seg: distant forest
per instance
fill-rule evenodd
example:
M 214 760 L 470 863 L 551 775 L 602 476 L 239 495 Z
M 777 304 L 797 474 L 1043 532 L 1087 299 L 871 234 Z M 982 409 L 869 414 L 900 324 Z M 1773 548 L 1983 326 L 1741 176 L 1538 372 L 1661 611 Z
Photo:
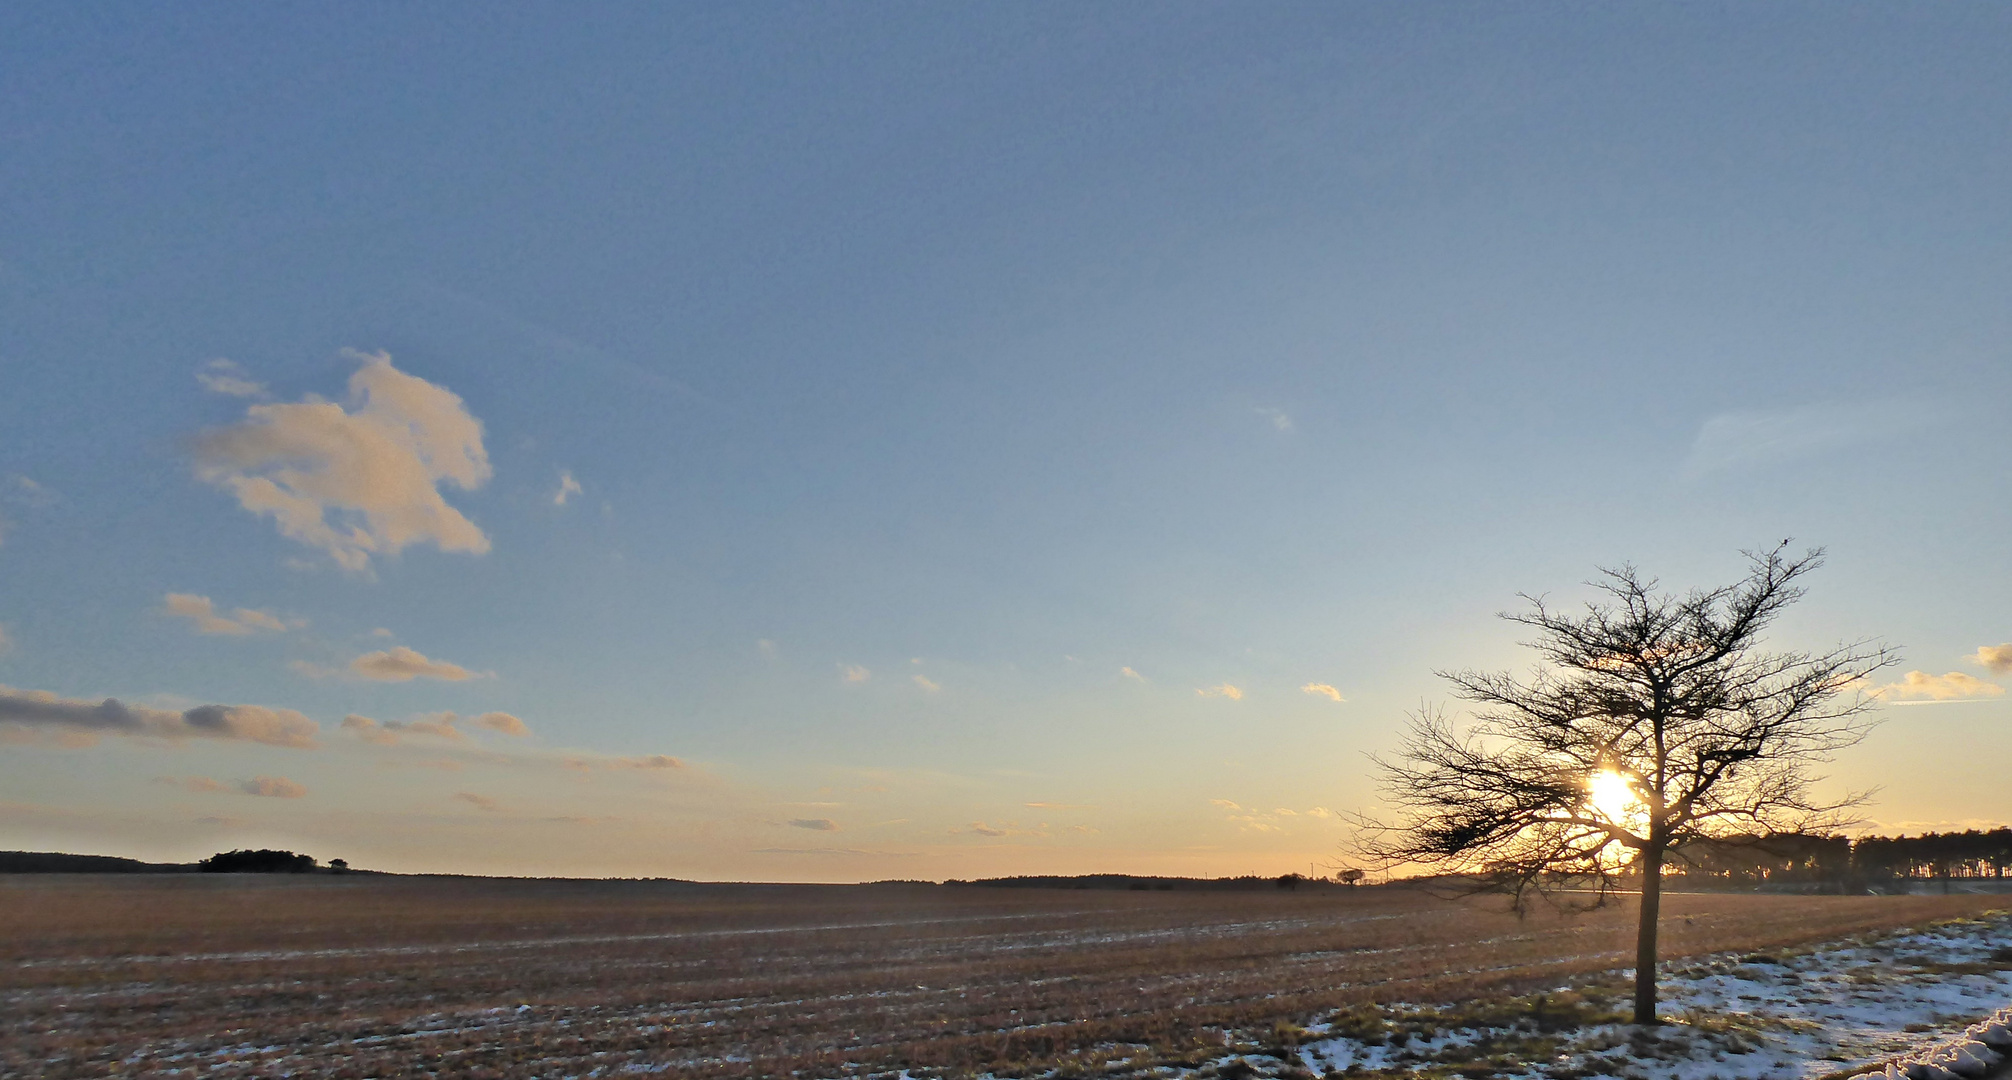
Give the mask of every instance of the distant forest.
M 1991 830 L 1925 834 L 1914 837 L 1867 836 L 1855 839 L 1836 835 L 1782 834 L 1689 846 L 1674 860 L 1683 879 L 1695 882 L 1721 881 L 1728 884 L 1828 886 L 1855 891 L 1888 883 L 1914 880 L 2003 879 L 2012 867 L 2012 827 Z

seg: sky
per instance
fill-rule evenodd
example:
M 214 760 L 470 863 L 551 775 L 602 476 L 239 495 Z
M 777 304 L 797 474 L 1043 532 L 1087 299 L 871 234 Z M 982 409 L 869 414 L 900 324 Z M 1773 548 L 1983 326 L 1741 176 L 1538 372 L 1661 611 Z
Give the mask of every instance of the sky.
M 0 11 L 0 847 L 190 860 L 233 847 L 280 847 L 392 871 L 830 881 L 1112 872 L 1212 875 L 1322 870 L 1342 859 L 1350 815 L 1381 806 L 1368 755 L 1397 747 L 1408 712 L 1449 702 L 1442 669 L 1524 669 L 1519 593 L 1578 603 L 1597 568 L 1632 562 L 1676 590 L 1737 580 L 1746 548 L 1824 546 L 1829 560 L 1768 640 L 1794 650 L 1872 638 L 1899 649 L 1874 734 L 1830 765 L 1832 789 L 1879 787 L 1865 827 L 1894 831 L 2012 822 L 2000 755 L 2012 716 L 2012 482 L 2011 11 L 2001 5 L 1577 4 L 174 5 L 25 3 Z

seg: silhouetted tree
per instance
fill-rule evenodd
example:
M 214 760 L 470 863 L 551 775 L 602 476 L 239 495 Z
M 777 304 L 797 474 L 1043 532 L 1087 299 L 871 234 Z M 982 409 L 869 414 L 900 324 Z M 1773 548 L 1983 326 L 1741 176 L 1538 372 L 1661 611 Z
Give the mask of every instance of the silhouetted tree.
M 1631 566 L 1606 571 L 1592 584 L 1607 595 L 1578 613 L 1563 613 L 1526 594 L 1532 610 L 1502 617 L 1536 631 L 1531 646 L 1543 661 L 1527 681 L 1507 673 L 1441 672 L 1459 698 L 1478 706 L 1471 726 L 1460 728 L 1440 709 L 1416 713 L 1398 756 L 1376 761 L 1396 818 L 1366 821 L 1361 846 L 1387 865 L 1424 865 L 1511 893 L 1520 909 L 1530 892 L 1592 883 L 1596 902 L 1605 901 L 1617 872 L 1639 877 L 1641 898 L 1633 1020 L 1654 1024 L 1660 883 L 1667 861 L 1701 840 L 1834 826 L 1857 796 L 1827 802 L 1810 791 L 1814 766 L 1865 735 L 1870 701 L 1853 688 L 1892 659 L 1885 649 L 1858 642 L 1819 653 L 1763 652 L 1761 633 L 1804 592 L 1798 581 L 1821 564 L 1821 549 L 1786 558 L 1784 544 L 1764 553 L 1748 552 L 1750 573 L 1734 585 L 1673 595 Z
M 199 863 L 199 871 L 209 873 L 304 873 L 314 871 L 317 861 L 309 855 L 269 849 L 254 850 L 237 850 L 215 854 Z

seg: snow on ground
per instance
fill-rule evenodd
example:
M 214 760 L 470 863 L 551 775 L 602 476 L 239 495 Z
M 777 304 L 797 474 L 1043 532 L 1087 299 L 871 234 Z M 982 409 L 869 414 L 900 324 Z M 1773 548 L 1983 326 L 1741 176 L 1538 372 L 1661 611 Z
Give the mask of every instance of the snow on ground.
M 1323 1075 L 1430 1074 L 1585 1080 L 1805 1080 L 1874 1068 L 1897 1056 L 1920 1052 L 2012 1001 L 2012 914 L 1996 913 L 1984 918 L 1952 921 L 1896 934 L 1855 938 L 1800 950 L 1672 962 L 1663 973 L 1661 1014 L 1668 1023 L 1646 1034 L 1611 1019 L 1626 1003 L 1626 971 L 1591 984 L 1507 1002 L 1414 1007 L 1399 1005 L 1345 1012 L 1306 1029 L 1295 1054 L 1233 1055 L 1176 1075 Z

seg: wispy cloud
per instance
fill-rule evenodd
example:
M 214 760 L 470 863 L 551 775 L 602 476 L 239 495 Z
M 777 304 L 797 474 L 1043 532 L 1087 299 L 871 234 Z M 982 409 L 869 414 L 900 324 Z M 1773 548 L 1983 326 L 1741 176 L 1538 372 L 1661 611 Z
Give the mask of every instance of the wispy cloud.
M 1972 660 L 1993 673 L 2001 675 L 2012 674 L 2012 643 L 2005 643 L 1995 646 L 1980 646 L 1973 655 Z
M 500 809 L 501 805 L 497 799 L 476 793 L 463 791 L 454 793 L 453 798 L 471 805 L 484 812 L 494 812 Z
M 266 394 L 266 387 L 250 378 L 241 366 L 228 359 L 220 358 L 208 361 L 196 373 L 197 381 L 208 391 L 229 396 L 248 398 L 263 398 Z
M 1337 688 L 1332 685 L 1323 683 L 1309 683 L 1301 687 L 1303 693 L 1326 697 L 1335 702 L 1340 703 L 1346 700 Z
M 1125 666 L 1120 669 L 1120 676 L 1140 682 L 1145 682 L 1144 678 L 1140 673 L 1130 666 Z
M 652 770 L 683 769 L 687 765 L 680 759 L 670 755 L 654 754 L 635 756 L 604 756 L 572 755 L 565 758 L 563 764 L 568 768 L 582 771 L 605 770 Z
M 522 719 L 505 712 L 493 711 L 477 715 L 469 721 L 473 725 L 514 737 L 525 737 L 531 734 L 529 727 Z
M 795 828 L 825 832 L 834 832 L 839 830 L 839 826 L 830 818 L 797 818 L 789 820 L 788 825 Z
M 559 485 L 552 498 L 552 505 L 562 507 L 566 505 L 570 496 L 583 493 L 583 489 L 569 470 L 561 470 L 559 474 L 560 480 Z
M 841 676 L 844 682 L 852 684 L 864 683 L 870 679 L 872 674 L 870 670 L 860 665 L 840 664 Z
M 157 783 L 171 785 L 196 793 L 223 793 L 230 790 L 227 786 L 209 777 L 199 776 L 178 777 L 174 776 L 161 776 L 153 779 Z
M 51 693 L 0 686 L 0 726 L 61 729 L 94 735 L 103 734 L 169 739 L 204 738 L 239 740 L 296 748 L 314 747 L 318 724 L 296 711 L 252 705 L 201 705 L 179 712 L 126 704 L 110 697 L 97 702 L 61 698 Z
M 388 355 L 351 353 L 362 364 L 349 380 L 349 405 L 310 397 L 298 403 L 251 405 L 243 422 L 203 432 L 193 442 L 198 478 L 232 492 L 246 511 L 272 517 L 283 536 L 326 552 L 339 566 L 358 573 L 367 569 L 373 555 L 394 555 L 409 545 L 430 542 L 443 551 L 483 554 L 491 548 L 487 535 L 440 495 L 442 482 L 473 491 L 493 474 L 482 440 L 483 427 L 452 391 L 396 369 Z
M 940 684 L 921 674 L 912 675 L 912 679 L 915 684 L 926 692 L 935 692 L 941 689 Z
M 483 677 L 454 663 L 430 659 L 417 651 L 405 646 L 397 646 L 389 650 L 368 653 L 357 657 L 350 663 L 349 670 L 360 677 L 376 681 L 403 682 L 418 678 L 427 678 L 448 681 L 460 681 Z
M 462 718 L 452 711 L 440 711 L 420 715 L 407 720 L 380 722 L 368 716 L 350 714 L 343 719 L 340 728 L 365 741 L 385 745 L 397 744 L 405 735 L 459 742 L 467 740 L 467 732 L 456 726 Z M 511 736 L 524 737 L 531 734 L 528 725 L 518 717 L 505 712 L 487 712 L 468 719 L 472 725 Z
M 170 593 L 165 595 L 163 611 L 171 615 L 189 619 L 199 634 L 241 636 L 264 632 L 276 633 L 287 631 L 290 627 L 288 622 L 269 612 L 239 607 L 227 615 L 218 613 L 210 597 L 191 594 Z M 294 626 L 305 625 L 297 621 Z
M 1888 403 L 1818 403 L 1776 410 L 1731 411 L 1712 416 L 1703 423 L 1679 472 L 1684 479 L 1695 480 L 1726 471 L 1808 458 L 1880 439 L 1891 438 L 1927 426 L 1936 420 L 1939 412 L 1924 401 Z
M 2004 688 L 1961 672 L 1949 672 L 1939 676 L 1917 670 L 1907 672 L 1899 682 L 1873 688 L 1866 693 L 1872 697 L 1897 703 L 1924 701 L 1955 701 L 1999 696 L 2005 693 Z
M 1254 409 L 1257 414 L 1266 418 L 1277 431 L 1284 433 L 1289 433 L 1295 430 L 1294 422 L 1288 414 L 1282 409 L 1261 406 Z
M 1220 697 L 1232 700 L 1241 700 L 1244 696 L 1244 690 L 1234 685 L 1226 683 L 1213 687 L 1196 689 L 1196 694 L 1203 697 Z
M 304 797 L 307 793 L 307 789 L 298 783 L 287 778 L 261 775 L 248 780 L 239 781 L 238 789 L 241 793 L 254 796 L 294 799 Z

